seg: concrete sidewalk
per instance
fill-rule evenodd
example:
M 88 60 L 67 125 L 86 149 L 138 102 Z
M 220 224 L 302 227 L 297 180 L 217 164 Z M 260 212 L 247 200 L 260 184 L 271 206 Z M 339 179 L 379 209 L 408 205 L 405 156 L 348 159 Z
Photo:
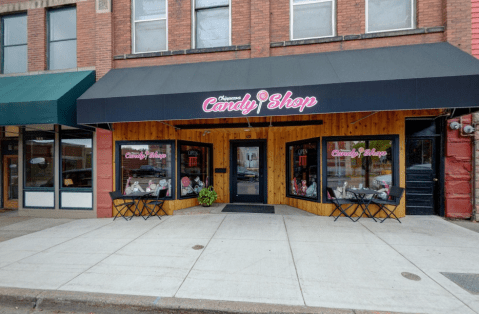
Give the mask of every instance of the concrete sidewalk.
M 479 274 L 479 234 L 452 224 L 438 217 L 407 216 L 400 224 L 391 220 L 381 224 L 366 218 L 354 223 L 346 219 L 335 221 L 328 217 L 289 215 L 247 214 L 210 214 L 206 215 L 182 215 L 165 217 L 160 221 L 155 217 L 145 221 L 139 217 L 130 221 L 106 219 L 76 220 L 0 243 L 0 287 L 32 289 L 50 293 L 74 295 L 75 292 L 141 296 L 150 300 L 176 302 L 183 300 L 231 301 L 240 304 L 258 304 L 290 307 L 287 312 L 304 313 L 326 308 L 353 310 L 388 311 L 415 313 L 479 313 L 479 296 L 475 293 L 474 276 L 461 274 Z M 469 284 L 468 292 L 442 274 L 452 272 L 451 279 L 455 276 Z M 1 289 L 0 294 L 6 295 L 9 289 Z

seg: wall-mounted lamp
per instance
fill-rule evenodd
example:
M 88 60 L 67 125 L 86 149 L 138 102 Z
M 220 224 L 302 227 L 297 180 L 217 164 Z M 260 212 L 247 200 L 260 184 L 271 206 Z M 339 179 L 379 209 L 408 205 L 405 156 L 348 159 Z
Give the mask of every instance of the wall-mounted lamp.
M 475 130 L 475 128 L 474 127 L 470 125 L 466 125 L 463 129 L 464 133 L 469 134 L 473 133 Z
M 205 130 L 202 135 L 203 136 L 207 135 L 205 134 L 209 134 L 212 132 L 208 130 Z
M 459 130 L 461 128 L 461 124 L 458 122 L 452 122 L 451 124 L 450 122 L 450 126 L 449 124 L 451 130 Z

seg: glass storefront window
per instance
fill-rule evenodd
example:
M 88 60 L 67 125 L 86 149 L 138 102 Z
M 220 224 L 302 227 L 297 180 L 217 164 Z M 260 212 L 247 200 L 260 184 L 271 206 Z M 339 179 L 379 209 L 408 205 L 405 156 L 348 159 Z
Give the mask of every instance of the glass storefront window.
M 196 197 L 202 189 L 207 187 L 212 184 L 211 168 L 212 164 L 212 159 L 211 147 L 203 144 L 183 144 L 179 143 L 179 179 L 180 197 L 184 198 L 191 197 Z
M 61 153 L 62 165 L 61 180 L 63 188 L 92 188 L 92 155 L 93 151 L 92 146 L 92 133 L 79 131 L 66 131 L 61 133 Z
M 118 152 L 120 153 L 120 171 L 119 175 L 121 191 L 125 196 L 137 191 L 142 192 L 154 191 L 159 185 L 161 189 L 168 189 L 167 197 L 172 197 L 174 192 L 172 188 L 174 181 L 173 171 L 174 159 L 173 144 L 149 143 L 136 144 L 120 144 Z
M 301 143 L 296 144 L 294 143 L 288 144 L 288 196 L 302 197 L 310 199 L 318 199 L 318 147 L 317 140 L 313 142 Z
M 54 144 L 54 133 L 42 133 L 26 132 L 24 138 L 24 153 L 25 187 L 43 187 L 45 188 L 54 187 L 54 167 L 55 163 Z
M 337 197 L 351 199 L 355 197 L 346 190 L 348 189 L 370 188 L 380 192 L 379 197 L 387 200 L 390 186 L 393 184 L 393 158 L 392 149 L 393 141 L 390 139 L 378 139 L 376 140 L 326 141 L 326 159 L 327 163 L 325 166 L 326 170 L 327 186 L 333 189 Z

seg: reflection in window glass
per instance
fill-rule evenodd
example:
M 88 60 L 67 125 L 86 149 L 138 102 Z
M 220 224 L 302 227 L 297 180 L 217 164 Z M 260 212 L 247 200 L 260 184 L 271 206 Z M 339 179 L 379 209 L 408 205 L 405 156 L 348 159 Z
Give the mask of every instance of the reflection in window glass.
M 70 8 L 64 8 L 51 10 L 48 12 L 49 34 L 48 38 L 49 68 L 51 70 L 71 68 L 75 68 L 77 65 L 77 56 L 76 51 L 77 47 L 76 18 L 76 10 L 75 6 Z
M 54 166 L 55 162 L 54 157 L 54 135 L 49 133 L 48 134 L 40 133 L 26 133 L 24 139 L 24 151 L 25 157 L 24 161 L 25 181 L 25 187 L 54 187 Z
M 133 40 L 134 44 L 133 49 L 135 53 L 140 53 L 162 51 L 167 50 L 167 1 L 163 0 L 134 0 L 133 32 L 134 36 Z
M 180 171 L 181 197 L 197 196 L 202 189 L 208 187 L 211 183 L 211 175 L 210 171 L 211 161 L 211 152 L 209 147 L 199 146 L 181 145 L 180 150 L 179 163 Z
M 84 132 L 63 132 L 61 136 L 62 177 L 62 187 L 87 188 L 92 188 L 92 134 Z
M 7 74 L 12 73 L 27 72 L 27 14 L 15 14 L 17 15 L 5 16 L 1 19 L 3 27 L 3 40 L 2 44 L 3 52 L 3 73 Z
M 407 170 L 428 170 L 432 169 L 432 161 L 433 149 L 432 140 L 428 139 L 408 139 L 407 144 L 407 153 L 406 164 Z
M 315 1 L 310 0 L 306 1 L 293 1 L 293 14 L 292 18 L 293 30 L 292 39 L 298 39 L 315 38 L 329 36 L 333 36 L 333 8 L 334 4 L 333 1 Z
M 318 170 L 317 167 L 318 158 L 317 151 L 317 145 L 316 141 L 311 143 L 308 143 L 289 146 L 289 175 L 290 181 L 288 190 L 290 195 L 300 196 L 313 199 L 317 199 Z
M 336 196 L 340 198 L 355 198 L 352 194 L 346 191 L 347 189 L 370 188 L 380 192 L 379 197 L 383 198 L 387 198 L 387 194 L 392 183 L 392 172 L 393 168 L 392 149 L 392 140 L 364 140 L 362 141 L 327 141 L 327 163 L 326 167 L 327 175 L 327 186 L 332 188 L 335 192 Z
M 413 28 L 413 7 L 412 9 L 413 0 L 368 0 L 368 32 L 373 32 L 393 30 Z
M 121 170 L 120 174 L 121 190 L 123 194 L 128 195 L 134 192 L 147 192 L 156 190 L 157 186 L 161 189 L 168 189 L 167 196 L 172 196 L 171 183 L 172 185 L 172 146 L 169 144 L 146 144 L 142 145 L 120 145 L 120 155 Z
M 196 14 L 196 48 L 204 48 L 228 46 L 230 42 L 230 31 L 229 22 L 230 18 L 229 9 L 229 1 L 215 1 L 217 0 L 204 1 L 196 0 L 195 6 Z

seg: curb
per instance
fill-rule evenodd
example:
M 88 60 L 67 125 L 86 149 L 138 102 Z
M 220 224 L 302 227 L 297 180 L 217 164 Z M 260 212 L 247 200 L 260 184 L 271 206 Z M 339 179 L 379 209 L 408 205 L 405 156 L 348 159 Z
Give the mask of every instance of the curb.
M 157 297 L 95 293 L 29 289 L 11 288 L 0 288 L 0 304 L 18 307 L 40 310 L 85 312 L 99 314 L 113 313 L 118 314 L 153 313 L 176 314 L 227 314 L 231 313 L 250 314 L 294 314 L 298 313 L 307 314 L 399 314 L 399 313 L 362 310 L 324 308 L 304 306 L 294 306 L 271 304 L 228 301 L 224 301 L 189 299 L 166 297 Z

